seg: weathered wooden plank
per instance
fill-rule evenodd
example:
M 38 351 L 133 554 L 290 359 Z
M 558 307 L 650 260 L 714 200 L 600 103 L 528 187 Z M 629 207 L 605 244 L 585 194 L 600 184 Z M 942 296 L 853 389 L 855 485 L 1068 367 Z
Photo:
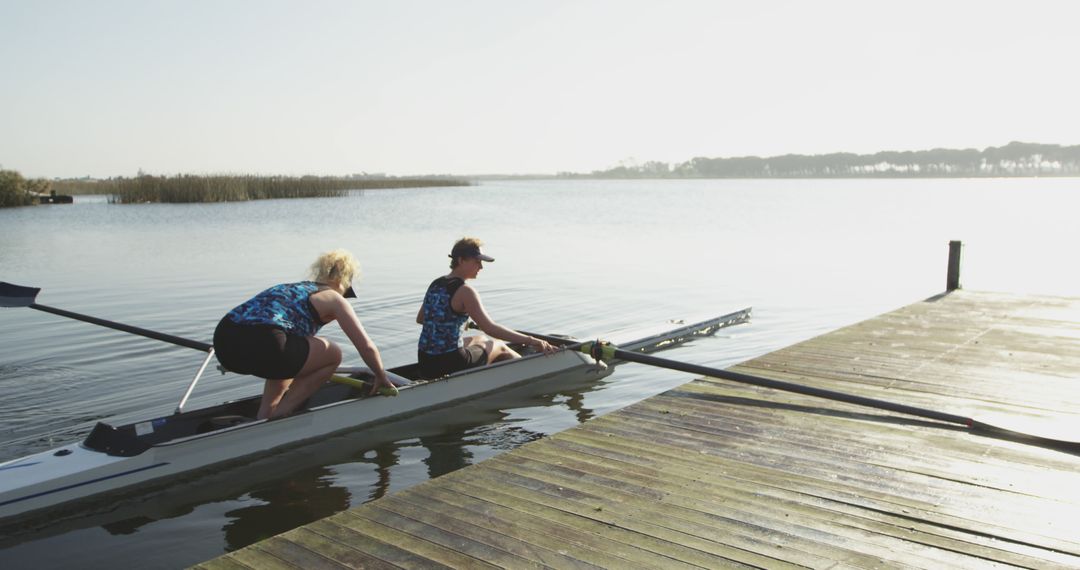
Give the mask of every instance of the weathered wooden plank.
M 522 540 L 526 540 L 559 552 L 573 552 L 573 556 L 587 563 L 606 568 L 655 568 L 659 566 L 677 567 L 670 558 L 655 555 L 632 545 L 606 540 L 601 543 L 591 543 L 591 534 L 547 516 L 535 509 L 517 510 L 488 493 L 479 498 L 457 489 L 450 491 L 442 485 L 427 485 L 399 497 L 418 506 L 445 505 L 468 511 L 474 524 Z
M 702 465 L 702 461 L 710 461 L 709 456 L 694 456 L 652 444 L 645 450 L 624 445 L 616 438 L 609 438 L 589 430 L 569 430 L 551 439 L 563 444 L 584 442 L 593 453 L 648 464 L 657 460 L 684 470 L 692 478 L 723 478 L 726 486 L 738 482 L 757 487 L 763 498 L 771 492 L 789 493 L 804 500 L 824 501 L 836 508 L 853 508 L 860 512 L 890 514 L 899 520 L 898 524 L 910 526 L 914 525 L 936 534 L 943 529 L 963 529 L 968 520 L 944 516 L 935 512 L 933 504 L 925 504 L 921 508 L 910 505 L 898 505 L 886 500 L 876 499 L 858 488 L 849 488 L 824 481 L 784 474 L 750 464 L 723 463 L 714 468 Z M 987 536 L 994 538 L 993 527 L 966 531 L 976 537 Z M 1063 552 L 1071 552 L 1068 547 Z
M 670 536 L 673 543 L 699 544 L 698 548 L 706 548 L 703 544 L 714 543 L 722 539 L 749 549 L 748 545 L 753 541 L 755 551 L 761 554 L 770 554 L 798 564 L 815 565 L 828 560 L 856 566 L 880 566 L 884 560 L 878 556 L 889 552 L 886 548 L 879 553 L 866 554 L 841 547 L 842 540 L 835 535 L 828 541 L 804 538 L 808 534 L 824 534 L 809 528 L 799 528 L 780 519 L 770 520 L 758 513 L 752 516 L 734 511 L 726 504 L 723 510 L 710 508 L 706 500 L 681 501 L 669 494 L 657 493 L 655 489 L 631 484 L 624 478 L 612 479 L 555 464 L 531 461 L 516 454 L 513 462 L 504 462 L 495 457 L 488 466 L 522 478 L 512 483 L 527 479 L 563 487 L 570 487 L 583 492 L 603 493 L 606 499 L 600 510 L 624 525 L 626 520 L 640 519 L 661 530 L 651 529 L 650 534 Z M 778 549 L 783 549 L 783 554 L 776 554 Z
M 395 544 L 375 538 L 376 532 L 359 532 L 345 524 L 352 520 L 340 514 L 328 519 L 311 523 L 311 531 L 324 537 L 331 539 L 337 543 L 347 545 L 350 550 L 357 550 L 364 554 L 381 562 L 382 565 L 405 568 L 424 568 L 441 567 L 441 565 L 416 554 Z M 291 533 L 287 533 L 279 537 L 287 537 Z
M 940 395 L 962 403 L 964 399 L 993 401 L 998 404 L 1015 407 L 1034 406 L 1042 410 L 1058 413 L 1075 413 L 1079 405 L 1072 389 L 1073 379 L 1045 373 L 1041 367 L 1051 365 L 1043 362 L 1025 369 L 1010 368 L 974 370 L 960 366 L 955 362 L 941 362 L 925 363 L 916 371 L 908 367 L 867 363 L 864 355 L 853 357 L 842 367 L 837 367 L 840 356 L 833 351 L 833 356 L 823 355 L 819 357 L 790 355 L 792 359 L 781 362 L 767 360 L 748 362 L 732 370 L 815 385 L 841 391 L 853 389 L 870 391 L 871 387 L 890 390 L 907 397 L 933 400 Z M 955 381 L 960 375 L 971 382 L 960 384 Z M 986 358 L 985 354 L 972 358 Z
M 723 516 L 738 517 L 741 511 L 748 521 L 761 521 L 765 519 L 777 519 L 776 523 L 767 523 L 781 530 L 789 523 L 803 520 L 804 527 L 813 529 L 836 524 L 848 525 L 848 521 L 837 523 L 843 506 L 816 501 L 812 506 L 804 506 L 808 501 L 806 495 L 774 495 L 771 501 L 762 501 L 762 495 L 768 490 L 758 485 L 740 486 L 737 479 L 723 477 L 701 480 L 680 476 L 677 469 L 667 473 L 643 475 L 639 484 L 648 489 L 664 491 L 666 502 L 677 502 L 690 509 L 698 509 L 709 512 L 714 505 Z M 553 454 L 537 453 L 538 447 L 532 446 L 514 456 L 544 456 L 555 464 L 572 464 L 580 457 L 591 465 L 582 470 L 591 475 L 605 472 L 602 466 L 590 464 L 595 460 L 585 454 L 575 455 L 564 448 Z M 869 531 L 901 536 L 906 540 L 897 549 L 902 550 L 913 532 L 919 532 L 908 519 L 900 518 L 888 522 L 888 526 L 874 525 Z M 620 477 L 623 482 L 636 481 L 635 465 L 622 464 L 609 470 L 612 477 Z M 1001 542 L 983 542 L 997 549 Z M 1024 560 L 1004 554 L 1015 563 Z M 849 511 L 841 515 L 850 520 L 853 513 Z M 856 521 L 853 525 L 862 529 L 867 526 Z M 994 557 L 991 550 L 983 556 Z M 850 534 L 840 528 L 840 534 Z
M 972 556 L 1009 564 L 1031 567 L 1048 563 L 1046 558 L 1034 558 L 1018 552 L 1027 549 L 1002 549 L 1003 543 L 986 539 L 975 543 L 949 536 L 944 537 L 912 524 L 910 520 L 862 512 L 841 505 L 809 500 L 805 497 L 776 493 L 768 494 L 772 500 L 763 502 L 761 486 L 740 485 L 737 480 L 726 478 L 691 479 L 681 470 L 673 469 L 666 472 L 593 455 L 586 452 L 551 446 L 529 446 L 519 450 L 515 455 L 541 458 L 555 464 L 582 465 L 581 472 L 603 474 L 636 482 L 643 487 L 663 491 L 666 501 L 675 502 L 689 509 L 703 509 L 723 513 L 727 516 L 745 516 L 757 521 L 769 519 L 801 524 L 809 528 L 839 526 L 883 536 L 890 550 L 902 552 L 912 544 L 919 553 L 918 545 L 945 551 L 932 554 L 941 565 L 952 558 L 960 557 L 959 566 L 969 565 Z M 863 535 L 846 533 L 849 539 L 862 539 Z M 1069 558 L 1060 558 L 1061 563 L 1069 563 Z M 890 538 L 901 538 L 897 544 Z
M 768 433 L 755 433 L 755 443 L 762 445 L 784 446 L 801 453 L 812 450 L 837 456 L 845 462 L 868 463 L 890 469 L 908 471 L 936 478 L 953 480 L 1014 493 L 1039 495 L 1042 489 L 1057 488 L 1055 502 L 1067 501 L 1080 507 L 1080 476 L 1068 470 L 1066 462 L 1056 452 L 1015 444 L 1007 460 L 1001 458 L 1005 453 L 1002 446 L 985 443 L 979 438 L 940 437 L 940 434 L 928 433 L 922 438 L 937 443 L 932 448 L 941 450 L 953 448 L 966 453 L 932 453 L 911 449 L 909 435 L 898 437 L 893 434 L 890 426 L 884 426 L 885 432 L 872 430 L 863 425 L 851 426 L 843 422 L 820 423 L 807 421 L 803 423 L 777 422 Z M 740 425 L 750 420 L 728 407 L 717 406 L 707 400 L 699 401 L 671 397 L 693 387 L 687 384 L 678 391 L 671 391 L 626 409 L 619 417 L 640 417 L 649 422 L 649 414 L 670 415 L 670 424 L 729 437 L 733 432 L 740 433 Z M 1059 465 L 1065 470 L 1047 469 L 1047 465 Z
M 713 462 L 723 458 L 771 470 L 785 477 L 797 476 L 808 480 L 834 482 L 834 486 L 846 489 L 873 489 L 877 496 L 907 503 L 913 506 L 925 507 L 936 503 L 938 496 L 932 488 L 908 485 L 906 480 L 886 477 L 888 470 L 867 468 L 861 471 L 833 459 L 814 456 L 798 457 L 763 446 L 747 445 L 734 446 L 720 438 L 710 438 L 691 432 L 676 433 L 657 427 L 647 427 L 643 421 L 635 421 L 631 427 L 626 427 L 621 419 L 606 418 L 605 422 L 594 426 L 597 432 L 633 441 L 647 440 L 653 446 L 667 446 L 674 449 L 711 457 Z
M 373 540 L 392 545 L 417 557 L 424 562 L 421 566 L 426 567 L 441 565 L 447 567 L 485 568 L 494 566 L 476 558 L 463 553 L 459 549 L 442 545 L 427 538 L 431 535 L 424 535 L 420 541 L 415 536 L 369 520 L 359 519 L 342 514 L 323 521 L 326 525 L 312 523 L 308 528 L 325 536 L 329 539 L 351 545 L 356 542 L 358 534 Z M 396 564 L 401 565 L 400 559 Z
M 258 549 L 264 551 L 299 568 L 313 570 L 338 566 L 333 560 L 309 548 L 304 544 L 296 542 L 294 538 L 298 536 L 303 537 L 307 534 L 301 531 L 278 536 L 276 540 L 263 541 L 254 546 Z
M 646 526 L 604 516 L 602 507 L 598 510 L 595 502 L 583 504 L 578 501 L 560 501 L 553 504 L 547 496 L 553 491 L 562 496 L 564 491 L 548 488 L 546 493 L 529 485 L 493 485 L 491 478 L 502 479 L 485 469 L 454 476 L 453 482 L 441 481 L 447 489 L 466 495 L 491 497 L 502 505 L 527 513 L 558 521 L 568 526 L 579 528 L 582 535 L 598 544 L 614 544 L 636 545 L 642 549 L 664 556 L 668 561 L 664 566 L 672 565 L 680 557 L 706 557 L 712 566 L 752 565 L 759 567 L 793 567 L 775 556 L 763 556 L 755 552 L 724 543 L 708 544 L 710 552 L 694 553 L 698 545 L 675 543 L 649 532 Z
M 1052 546 L 1067 551 L 1077 548 L 1078 543 L 1074 535 L 1055 522 L 1067 519 L 1071 506 L 1037 498 L 1021 501 L 1016 497 L 994 497 L 973 486 L 964 486 L 951 481 L 921 477 L 907 472 L 865 468 L 868 473 L 862 473 L 850 466 L 845 470 L 842 465 L 817 465 L 814 460 L 769 453 L 766 449 L 741 449 L 733 455 L 728 449 L 710 445 L 710 440 L 698 438 L 697 434 L 683 434 L 686 441 L 671 439 L 662 431 L 627 431 L 611 425 L 617 420 L 613 418 L 606 422 L 597 422 L 596 428 L 618 435 L 637 432 L 638 437 L 647 436 L 654 446 L 665 444 L 699 450 L 708 454 L 752 464 L 781 473 L 786 477 L 798 477 L 801 484 L 837 490 L 857 496 L 877 500 L 876 508 L 888 509 L 903 508 L 920 511 L 944 524 L 964 527 L 965 521 L 976 521 L 982 532 L 1001 534 L 1019 533 L 1025 536 L 1024 540 L 1052 539 Z M 1020 529 L 1015 523 L 1019 520 L 1026 521 Z
M 310 549 L 318 552 L 342 566 L 353 568 L 382 569 L 399 568 L 400 566 L 390 563 L 368 553 L 367 547 L 373 546 L 368 538 L 379 539 L 373 536 L 357 537 L 331 521 L 325 519 L 295 530 L 288 536 L 293 540 L 303 544 Z M 379 551 L 377 547 L 370 551 Z
M 920 373 L 921 381 L 910 381 L 886 376 L 889 372 L 878 370 L 863 370 L 859 373 L 819 373 L 811 375 L 814 369 L 810 368 L 801 370 L 791 366 L 763 366 L 760 362 L 756 367 L 740 366 L 731 370 L 842 392 L 852 393 L 880 399 L 972 416 L 980 410 L 1001 409 L 1019 411 L 1033 407 L 1049 414 L 1076 414 L 1078 405 L 1068 400 L 1050 400 L 1057 394 L 1062 394 L 1063 387 L 1048 386 L 1042 395 L 1033 390 L 1022 390 L 1016 372 L 1001 372 L 1001 378 L 970 375 L 971 380 L 981 382 L 980 389 L 963 389 L 947 384 L 956 380 L 955 370 L 940 378 L 929 378 L 937 367 L 929 367 Z M 1046 378 L 1039 378 L 1038 383 L 1047 383 Z M 994 380 L 1000 387 L 992 386 Z M 1073 392 L 1066 389 L 1066 395 Z M 929 381 L 936 380 L 938 385 Z
M 610 538 L 613 531 L 623 539 L 675 559 L 691 561 L 700 554 L 685 550 L 686 545 L 700 551 L 725 557 L 733 556 L 731 551 L 713 552 L 715 545 L 678 532 L 673 532 L 651 519 L 638 516 L 626 517 L 613 516 L 601 505 L 610 504 L 608 497 L 590 496 L 570 487 L 551 483 L 538 479 L 488 468 L 475 474 L 479 479 L 467 481 L 481 489 L 489 489 L 495 486 L 509 495 L 528 501 L 528 508 L 544 507 L 574 515 L 575 519 L 567 522 Z M 737 547 L 746 550 L 736 543 L 732 543 Z M 735 552 L 736 560 L 739 553 Z
M 820 451 L 845 465 L 866 463 L 890 470 L 905 470 L 924 474 L 928 471 L 937 471 L 930 476 L 951 480 L 958 480 L 970 475 L 973 483 L 991 487 L 993 474 L 1009 475 L 998 488 L 1012 492 L 1021 492 L 1016 488 L 1018 471 L 1040 480 L 1037 485 L 1077 483 L 1075 475 L 1058 472 L 1046 472 L 1043 462 L 1037 470 L 1028 465 L 1007 464 L 985 454 L 986 446 L 976 437 L 955 437 L 943 440 L 938 449 L 949 447 L 969 453 L 958 455 L 946 453 L 920 454 L 905 445 L 893 445 L 906 441 L 893 435 L 891 426 L 885 426 L 883 431 L 874 431 L 876 426 L 854 425 L 838 430 L 831 427 L 843 422 L 830 422 L 829 426 L 808 421 L 802 424 L 778 423 L 767 433 L 754 434 L 754 443 L 789 453 L 800 453 L 809 450 Z M 662 426 L 678 426 L 707 437 L 735 437 L 741 435 L 739 415 L 724 410 L 723 415 L 712 416 L 707 404 L 689 401 L 683 402 L 671 401 L 662 396 L 619 413 L 618 419 Z M 1071 498 L 1061 494 L 1056 499 L 1076 502 L 1080 494 L 1071 492 Z M 1040 487 L 1032 486 L 1030 491 L 1034 492 Z M 672 408 L 680 411 L 671 414 Z
M 896 315 L 917 311 L 919 306 L 912 306 L 901 312 L 883 316 L 786 349 L 741 365 L 750 366 L 761 362 L 798 367 L 817 360 L 823 364 L 814 370 L 827 373 L 844 369 L 844 361 L 864 368 L 879 363 L 909 377 L 930 363 L 948 364 L 947 372 L 963 366 L 965 375 L 1002 369 L 1004 362 L 989 367 L 983 359 L 988 353 L 1007 362 L 1013 369 L 1024 367 L 1059 375 L 1063 367 L 1075 370 L 1080 358 L 1080 345 L 1075 334 L 1047 336 L 1046 330 L 1061 331 L 1061 323 L 1034 322 L 1035 327 L 997 320 L 965 323 L 963 328 L 952 327 L 947 319 L 936 320 L 924 330 L 920 338 L 912 340 L 911 320 Z M 915 367 L 904 358 L 916 358 L 920 363 Z M 962 388 L 979 388 L 982 384 L 970 384 Z M 1024 333 L 1032 330 L 1040 330 L 1041 334 Z M 1071 366 L 1061 359 L 1071 359 Z M 1065 379 L 1074 375 L 1060 374 Z
M 910 434 L 903 434 L 899 439 L 892 428 L 895 424 L 886 416 L 879 416 L 883 421 L 870 424 L 846 425 L 842 422 L 834 422 L 810 424 L 804 421 L 799 423 L 790 421 L 795 414 L 788 414 L 788 421 L 776 421 L 768 430 L 755 432 L 754 437 L 768 439 L 780 433 L 784 439 L 804 441 L 791 441 L 793 448 L 817 440 L 821 443 L 835 442 L 830 445 L 854 446 L 851 452 L 864 450 L 857 448 L 899 441 L 910 443 Z M 712 403 L 720 409 L 724 399 L 710 398 L 711 389 L 704 384 L 696 382 L 627 409 L 621 415 L 646 414 L 652 411 L 680 410 L 671 416 L 673 421 L 693 422 L 697 420 L 703 420 L 700 431 L 707 431 L 712 427 L 723 430 L 729 422 L 736 429 L 743 429 L 739 423 L 753 424 L 736 408 L 723 406 L 722 415 L 709 416 Z M 972 452 L 973 457 L 986 452 L 989 447 L 1003 448 L 1001 441 L 965 433 L 958 437 L 951 432 L 965 431 L 961 428 L 954 429 L 946 426 L 940 426 L 932 430 L 920 430 L 918 436 L 933 440 L 939 445 L 934 447 L 954 447 Z M 665 398 L 671 394 L 690 399 L 703 399 L 704 402 L 673 402 Z M 878 416 L 842 416 L 858 420 L 879 418 Z M 1046 454 L 1038 461 L 1056 461 L 1052 455 Z M 932 426 L 936 424 L 919 421 L 912 426 Z M 1015 443 L 1013 449 L 1031 448 Z M 897 448 L 893 453 L 905 454 L 903 448 Z M 834 449 L 832 453 L 841 455 L 842 451 Z M 690 423 L 687 429 L 699 429 Z M 833 438 L 838 435 L 842 437 L 838 440 Z M 938 453 L 944 457 L 948 453 Z M 695 413 L 686 414 L 687 410 Z
M 446 546 L 451 546 L 475 558 L 498 566 L 527 567 L 584 568 L 590 566 L 564 554 L 481 528 L 470 521 L 420 509 L 395 497 L 389 497 L 368 509 L 352 511 L 350 515 L 367 519 Z
M 239 561 L 231 557 L 226 555 L 197 564 L 191 567 L 193 570 L 258 570 L 253 567 L 243 564 Z
M 710 421 L 730 423 L 742 434 L 768 440 L 782 433 L 786 437 L 801 430 L 808 431 L 807 437 L 835 438 L 835 445 L 858 445 L 889 448 L 903 455 L 913 453 L 912 436 L 922 440 L 918 449 L 932 449 L 934 456 L 947 457 L 955 447 L 964 451 L 967 456 L 974 457 L 982 455 L 1018 462 L 1023 466 L 1037 465 L 1041 468 L 1071 465 L 1074 459 L 1059 452 L 968 432 L 965 428 L 873 411 L 864 412 L 822 413 L 825 408 L 776 403 L 762 404 L 756 400 L 738 395 L 728 387 L 707 382 L 695 381 L 656 398 L 657 402 L 676 397 L 702 402 L 673 402 L 667 408 L 670 413 L 682 413 L 685 408 L 699 412 L 715 406 L 724 418 L 709 418 Z M 784 405 L 793 413 L 774 415 Z M 769 414 L 759 413 L 761 406 L 768 406 Z
M 253 568 L 269 570 L 303 570 L 302 566 L 295 565 L 276 556 L 262 548 L 262 542 L 241 549 L 225 555 L 243 565 Z

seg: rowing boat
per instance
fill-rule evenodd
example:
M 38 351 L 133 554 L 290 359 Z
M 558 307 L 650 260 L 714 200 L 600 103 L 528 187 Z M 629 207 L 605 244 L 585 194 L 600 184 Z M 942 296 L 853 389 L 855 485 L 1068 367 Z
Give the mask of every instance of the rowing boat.
M 553 376 L 578 373 L 601 379 L 612 371 L 607 367 L 575 349 L 582 343 L 569 337 L 544 337 L 567 348 L 550 355 L 535 354 L 430 380 L 419 380 L 417 363 L 394 368 L 388 371 L 400 386 L 398 397 L 366 397 L 362 382 L 372 380 L 367 369 L 341 370 L 355 382 L 325 384 L 298 413 L 272 421 L 255 419 L 261 397 L 254 396 L 209 407 L 117 426 L 100 422 L 83 441 L 0 464 L 0 520 L 5 524 L 27 517 L 36 517 L 73 502 L 129 490 L 214 466 L 240 461 L 332 434 L 387 422 Z M 626 350 L 647 352 L 748 320 L 750 308 L 699 321 L 624 332 L 604 337 Z

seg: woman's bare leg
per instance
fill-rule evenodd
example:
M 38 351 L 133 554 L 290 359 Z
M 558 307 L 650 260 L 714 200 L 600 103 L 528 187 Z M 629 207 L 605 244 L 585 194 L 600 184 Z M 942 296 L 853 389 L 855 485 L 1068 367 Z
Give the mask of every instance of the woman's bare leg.
M 474 335 L 476 336 L 466 337 L 463 341 L 466 347 L 472 344 L 479 344 L 484 347 L 488 356 L 488 364 L 500 361 L 513 359 L 522 357 L 502 341 L 491 338 L 485 335 Z
M 292 379 L 276 380 L 269 379 L 265 381 L 263 394 L 258 412 L 257 419 L 267 419 L 278 405 L 283 395 L 285 394 L 293 380 Z
M 293 380 L 289 389 L 271 411 L 268 417 L 277 418 L 291 414 L 322 386 L 328 380 L 341 364 L 342 358 L 342 351 L 336 344 L 320 337 L 308 337 L 310 349 L 308 357 L 303 367 Z

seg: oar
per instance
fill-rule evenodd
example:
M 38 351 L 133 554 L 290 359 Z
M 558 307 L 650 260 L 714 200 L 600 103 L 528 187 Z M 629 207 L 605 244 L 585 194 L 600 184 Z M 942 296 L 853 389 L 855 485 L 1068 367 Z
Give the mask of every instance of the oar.
M 201 351 L 208 353 L 177 406 L 175 413 L 181 413 L 183 408 L 214 354 L 213 345 L 168 334 L 65 310 L 36 303 L 35 299 L 41 288 L 20 286 L 0 281 L 0 307 L 25 307 L 133 334 Z
M 0 307 L 25 307 L 141 336 L 209 353 L 177 406 L 176 413 L 180 413 L 190 396 L 195 386 L 214 354 L 214 350 L 211 344 L 151 330 L 39 304 L 34 301 L 41 288 L 29 287 L 0 282 Z M 335 382 L 356 387 L 355 381 L 334 374 L 330 379 Z M 389 389 L 383 388 L 388 393 L 379 392 L 389 396 Z
M 791 392 L 920 417 L 963 426 L 972 431 L 1009 439 L 1020 440 L 1036 439 L 1048 443 L 1065 444 L 1071 447 L 1080 444 L 1075 435 L 1037 435 L 1025 428 L 1008 428 L 971 418 L 903 404 L 777 380 L 698 365 L 686 363 L 620 349 L 613 345 L 599 341 L 591 341 L 582 344 L 579 350 L 598 359 L 610 360 L 615 359 L 646 364 L 659 367 L 779 390 Z
M 20 286 L 0 281 L 0 307 L 26 307 L 93 324 L 158 340 L 206 352 L 210 352 L 214 348 L 210 344 L 120 323 L 39 304 L 34 301 L 41 288 Z

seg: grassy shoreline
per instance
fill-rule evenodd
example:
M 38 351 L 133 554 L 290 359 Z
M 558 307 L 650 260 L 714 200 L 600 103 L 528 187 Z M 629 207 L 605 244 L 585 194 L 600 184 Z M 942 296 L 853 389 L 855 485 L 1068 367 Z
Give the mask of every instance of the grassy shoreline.
M 53 181 L 53 187 L 59 194 L 111 194 L 110 202 L 120 204 L 143 203 L 190 203 L 240 201 L 268 199 L 321 197 L 340 197 L 353 190 L 459 186 L 468 186 L 473 183 L 463 179 L 427 177 L 407 178 L 346 178 L 309 176 L 297 177 L 275 176 L 200 176 L 194 175 L 156 176 L 143 175 L 137 177 L 94 180 Z

